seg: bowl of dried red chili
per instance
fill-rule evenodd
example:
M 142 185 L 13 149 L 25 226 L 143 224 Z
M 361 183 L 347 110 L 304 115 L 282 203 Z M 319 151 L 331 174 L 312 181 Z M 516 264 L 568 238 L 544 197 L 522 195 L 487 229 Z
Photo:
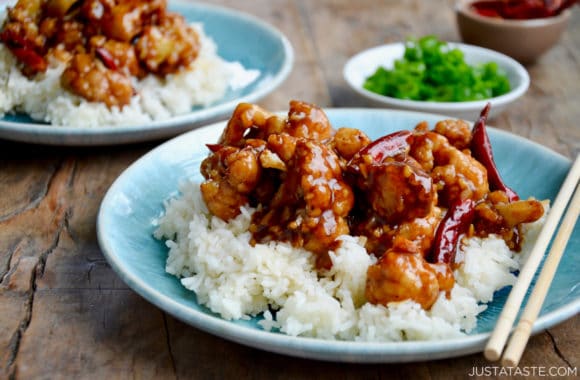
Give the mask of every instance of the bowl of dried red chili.
M 492 49 L 508 55 L 522 63 L 532 63 L 556 44 L 565 30 L 572 11 L 569 7 L 580 2 L 576 0 L 464 0 L 460 0 L 456 6 L 457 25 L 461 36 L 464 42 Z

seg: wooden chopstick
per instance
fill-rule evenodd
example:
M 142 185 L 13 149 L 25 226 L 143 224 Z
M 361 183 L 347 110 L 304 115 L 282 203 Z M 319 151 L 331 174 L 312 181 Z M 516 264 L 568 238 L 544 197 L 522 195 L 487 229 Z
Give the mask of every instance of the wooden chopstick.
M 530 336 L 533 324 L 538 316 L 556 271 L 569 239 L 572 233 L 580 212 L 580 187 L 577 187 L 573 198 L 563 219 L 557 234 L 532 292 L 515 330 L 511 337 L 502 359 L 502 366 L 514 367 L 518 364 Z
M 499 359 L 509 335 L 513 324 L 529 286 L 553 235 L 557 227 L 559 221 L 573 192 L 577 185 L 580 177 L 580 155 L 578 155 L 563 184 L 547 216 L 545 223 L 529 256 L 519 275 L 517 280 L 511 291 L 499 317 L 496 325 L 484 350 L 484 356 L 491 361 L 495 361 Z

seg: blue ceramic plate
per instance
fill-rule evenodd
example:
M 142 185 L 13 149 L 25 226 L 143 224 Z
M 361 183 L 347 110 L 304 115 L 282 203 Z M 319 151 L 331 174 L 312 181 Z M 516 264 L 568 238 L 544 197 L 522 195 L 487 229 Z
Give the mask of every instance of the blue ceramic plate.
M 181 286 L 179 280 L 164 272 L 167 250 L 163 243 L 153 238 L 154 222 L 163 212 L 163 201 L 176 195 L 179 181 L 187 178 L 202 181 L 199 165 L 208 152 L 203 143 L 216 142 L 225 124 L 221 123 L 194 130 L 173 139 L 156 148 L 129 167 L 113 184 L 103 200 L 98 218 L 98 240 L 104 254 L 111 266 L 130 287 L 155 305 L 192 326 L 234 341 L 261 349 L 300 357 L 349 362 L 397 362 L 427 360 L 457 356 L 482 351 L 508 293 L 506 289 L 499 291 L 488 309 L 479 316 L 477 330 L 461 339 L 419 342 L 381 343 L 345 342 L 286 336 L 280 333 L 266 332 L 257 327 L 257 318 L 247 321 L 226 321 L 199 305 L 194 294 Z M 490 128 L 490 134 L 497 163 L 507 182 L 523 197 L 534 196 L 541 199 L 549 198 L 553 201 L 571 165 L 569 160 L 537 144 L 511 134 Z M 534 327 L 535 333 L 573 316 L 580 310 L 580 284 L 578 274 L 580 270 L 580 228 L 576 227 L 539 318 Z M 373 138 L 401 129 L 412 129 L 418 121 L 427 120 L 431 126 L 443 116 L 402 111 L 361 109 L 329 109 L 327 113 L 333 125 L 359 128 Z
M 57 126 L 39 123 L 24 115 L 8 115 L 0 119 L 0 138 L 35 143 L 59 145 L 94 145 L 117 144 L 150 140 L 173 136 L 223 116 L 231 112 L 239 102 L 254 102 L 268 94 L 281 84 L 290 72 L 293 64 L 293 50 L 288 40 L 280 31 L 256 18 L 233 10 L 199 3 L 190 3 L 171 1 L 168 8 L 183 15 L 190 22 L 202 22 L 207 35 L 215 41 L 218 47 L 218 55 L 228 61 L 239 61 L 247 69 L 260 70 L 260 76 L 247 86 L 236 90 L 229 90 L 222 99 L 207 107 L 196 107 L 189 113 L 166 120 L 149 123 L 145 125 L 123 126 L 106 126 L 95 128 L 81 128 Z

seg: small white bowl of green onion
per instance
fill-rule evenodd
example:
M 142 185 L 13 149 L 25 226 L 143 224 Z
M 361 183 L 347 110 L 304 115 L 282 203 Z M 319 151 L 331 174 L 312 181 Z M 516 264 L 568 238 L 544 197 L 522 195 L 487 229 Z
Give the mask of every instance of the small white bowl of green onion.
M 515 60 L 503 54 L 487 49 L 470 45 L 440 41 L 436 36 L 426 36 L 418 39 L 409 39 L 405 42 L 383 45 L 366 50 L 354 56 L 346 63 L 343 73 L 345 80 L 356 92 L 380 105 L 392 108 L 428 112 L 469 120 L 475 119 L 486 103 L 491 102 L 492 117 L 497 115 L 526 92 L 530 83 L 530 78 L 525 68 Z

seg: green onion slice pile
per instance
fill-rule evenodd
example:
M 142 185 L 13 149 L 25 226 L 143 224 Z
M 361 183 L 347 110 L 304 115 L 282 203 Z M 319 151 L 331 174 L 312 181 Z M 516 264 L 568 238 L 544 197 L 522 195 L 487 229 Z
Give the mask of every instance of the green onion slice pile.
M 405 52 L 402 58 L 396 60 L 392 69 L 379 67 L 376 72 L 367 78 L 363 84 L 364 88 L 375 93 L 400 99 L 423 101 L 448 102 L 456 102 L 473 101 L 487 99 L 501 95 L 510 91 L 510 84 L 508 78 L 495 62 L 489 62 L 473 66 L 468 65 L 465 61 L 463 52 L 456 48 L 451 48 L 443 41 L 434 36 L 426 36 L 418 39 L 408 39 L 405 43 Z

